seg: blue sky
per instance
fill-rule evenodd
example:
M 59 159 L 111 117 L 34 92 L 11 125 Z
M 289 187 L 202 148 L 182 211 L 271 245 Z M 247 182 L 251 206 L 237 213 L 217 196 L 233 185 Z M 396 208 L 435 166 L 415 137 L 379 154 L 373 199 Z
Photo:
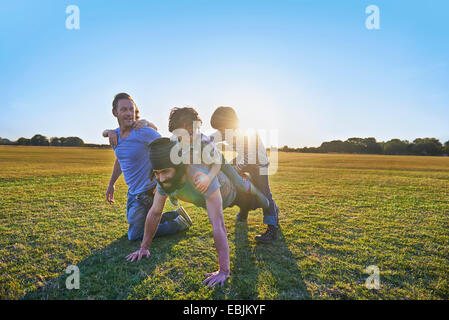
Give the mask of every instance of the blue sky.
M 0 12 L 0 136 L 14 140 L 22 136 L 29 138 L 36 133 L 52 136 L 80 136 L 85 142 L 106 143 L 101 134 L 102 129 L 116 127 L 117 123 L 111 112 L 111 104 L 114 94 L 124 91 L 134 96 L 144 118 L 154 122 L 166 136 L 170 107 L 190 105 L 196 108 L 203 119 L 205 133 L 210 133 L 209 119 L 214 109 L 219 105 L 233 106 L 239 114 L 243 127 L 256 129 L 279 130 L 279 144 L 293 146 L 317 146 L 325 140 L 375 136 L 379 141 L 395 138 L 412 140 L 417 137 L 437 137 L 443 142 L 449 140 L 449 3 L 445 1 L 299 1 L 199 1 L 195 0 L 185 1 L 23 1 L 2 1 Z M 380 30 L 368 30 L 365 26 L 365 8 L 372 3 L 380 8 Z M 65 28 L 66 6 L 74 4 L 80 8 L 80 30 L 69 30 Z

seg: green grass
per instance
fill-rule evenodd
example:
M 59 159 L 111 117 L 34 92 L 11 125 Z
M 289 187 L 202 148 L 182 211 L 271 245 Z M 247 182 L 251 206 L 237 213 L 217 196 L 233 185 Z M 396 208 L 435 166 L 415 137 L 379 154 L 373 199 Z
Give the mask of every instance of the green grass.
M 117 184 L 114 206 L 105 202 L 105 194 L 114 158 L 113 151 L 77 148 L 25 147 L 0 147 L 0 297 L 14 299 L 449 299 L 449 157 L 380 156 L 319 154 L 279 154 L 279 169 L 276 175 L 270 177 L 274 197 L 280 208 L 281 239 L 272 245 L 258 245 L 253 237 L 263 230 L 261 211 L 251 212 L 247 224 L 235 223 L 236 207 L 224 211 L 229 242 L 232 275 L 224 288 L 208 288 L 201 285 L 204 273 L 217 270 L 217 263 L 211 228 L 205 211 L 184 203 L 195 224 L 186 232 L 153 241 L 151 258 L 137 263 L 126 262 L 125 256 L 139 247 L 139 242 L 131 242 L 126 239 L 127 225 L 125 211 L 127 189 L 122 177 Z M 365 287 L 365 267 L 376 264 L 380 270 L 381 289 L 373 292 Z M 79 290 L 67 290 L 65 268 L 75 263 L 81 271 Z

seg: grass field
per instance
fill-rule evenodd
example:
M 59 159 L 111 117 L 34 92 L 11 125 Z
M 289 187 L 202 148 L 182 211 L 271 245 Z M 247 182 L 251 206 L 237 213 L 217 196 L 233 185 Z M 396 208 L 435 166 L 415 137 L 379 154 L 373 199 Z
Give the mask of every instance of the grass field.
M 195 223 L 187 232 L 172 236 L 153 241 L 151 259 L 135 263 L 126 262 L 125 256 L 139 247 L 139 242 L 128 242 L 125 210 L 127 189 L 122 177 L 116 185 L 115 204 L 110 206 L 104 199 L 114 158 L 112 150 L 45 147 L 0 147 L 0 297 L 14 299 L 449 299 L 449 157 L 388 156 L 280 153 L 279 172 L 270 178 L 274 197 L 280 208 L 281 239 L 273 245 L 257 245 L 253 237 L 263 230 L 261 211 L 251 212 L 247 224 L 235 222 L 236 207 L 224 211 L 230 248 L 231 278 L 224 288 L 208 288 L 201 285 L 204 274 L 216 270 L 217 264 L 211 229 L 205 210 L 184 204 Z M 365 286 L 365 268 L 370 265 L 379 266 L 381 286 L 379 290 L 368 290 Z M 76 264 L 80 270 L 80 290 L 69 290 L 65 288 L 66 266 Z

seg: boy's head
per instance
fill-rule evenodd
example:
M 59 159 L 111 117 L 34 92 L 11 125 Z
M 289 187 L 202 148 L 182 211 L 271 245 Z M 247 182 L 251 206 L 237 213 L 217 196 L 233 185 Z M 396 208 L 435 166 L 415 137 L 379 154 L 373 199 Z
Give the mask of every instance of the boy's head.
M 175 107 L 171 109 L 169 117 L 169 131 L 172 132 L 177 129 L 186 129 L 192 137 L 194 127 L 193 125 L 194 121 L 199 121 L 201 124 L 202 122 L 197 112 L 194 108 L 188 107 Z
M 227 129 L 235 129 L 239 128 L 239 120 L 235 111 L 232 107 L 219 106 L 214 112 L 212 116 L 210 121 L 212 128 L 223 132 Z

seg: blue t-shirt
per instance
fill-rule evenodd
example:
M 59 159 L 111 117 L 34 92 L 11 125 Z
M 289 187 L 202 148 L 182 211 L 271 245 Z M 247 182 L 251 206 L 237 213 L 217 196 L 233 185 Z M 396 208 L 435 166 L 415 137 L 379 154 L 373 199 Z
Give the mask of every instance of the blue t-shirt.
M 118 143 L 114 150 L 124 176 L 125 181 L 128 186 L 128 192 L 134 195 L 147 191 L 156 185 L 156 180 L 150 180 L 149 176 L 152 169 L 149 157 L 149 150 L 148 145 L 154 140 L 161 137 L 159 133 L 153 129 L 148 127 L 143 127 L 137 130 L 133 129 L 127 138 L 122 139 L 120 136 L 120 130 L 118 127 L 115 131 L 118 136 Z
M 189 168 L 186 172 L 186 180 L 184 185 L 170 194 L 168 194 L 163 190 L 159 184 L 157 184 L 157 192 L 164 196 L 168 196 L 191 203 L 198 207 L 206 208 L 206 200 L 219 188 L 222 198 L 222 203 L 223 209 L 231 206 L 237 196 L 237 192 L 234 186 L 226 175 L 221 170 L 211 182 L 205 194 L 202 193 L 195 189 L 194 176 L 196 172 L 202 172 L 206 174 L 209 172 L 208 166 L 202 164 L 200 165 L 189 165 Z

